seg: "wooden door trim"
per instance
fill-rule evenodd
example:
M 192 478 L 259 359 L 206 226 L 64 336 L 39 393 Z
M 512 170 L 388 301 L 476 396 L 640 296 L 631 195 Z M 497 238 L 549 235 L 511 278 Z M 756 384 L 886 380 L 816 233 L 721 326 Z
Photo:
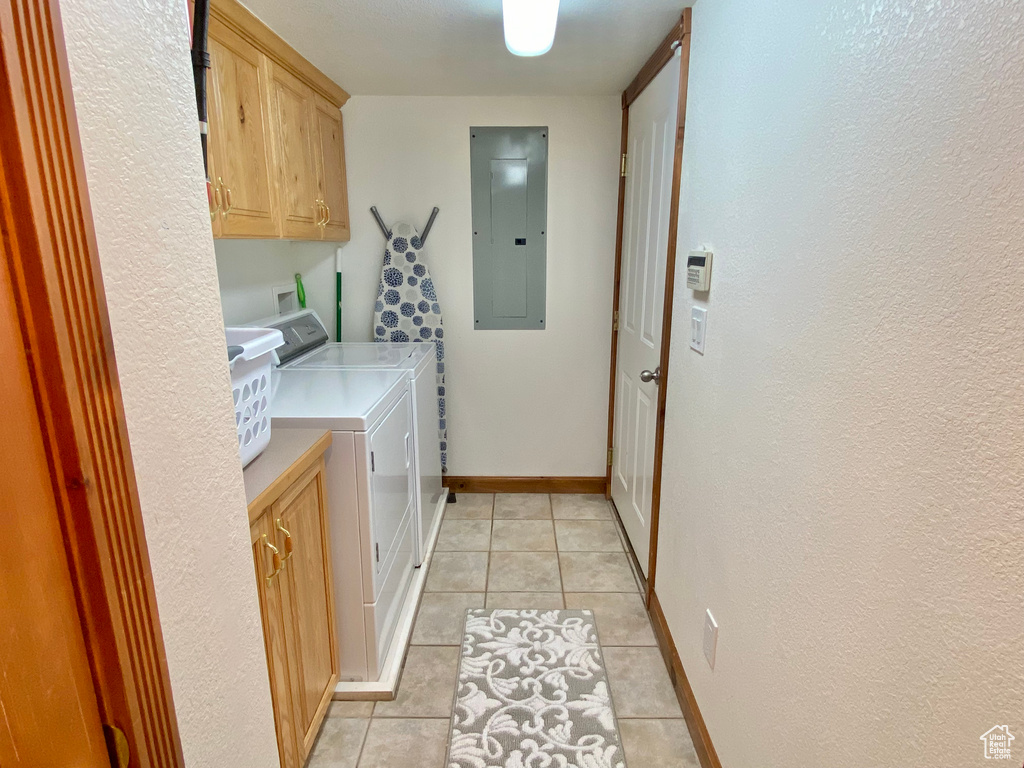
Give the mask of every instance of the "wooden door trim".
M 673 57 L 676 49 L 682 42 L 683 38 L 690 33 L 691 9 L 687 7 L 682 13 L 679 20 L 673 27 L 642 67 L 633 80 L 622 93 L 623 108 L 628 108 L 640 94 L 654 79 L 661 70 Z
M 1 0 L 0 5 L 0 113 L 10 117 L 0 120 L 0 230 L 9 266 L 58 508 L 102 720 L 120 728 L 128 738 L 133 765 L 172 768 L 184 766 L 117 374 L 72 99 L 58 0 Z
M 614 426 L 618 329 L 618 317 L 620 302 L 622 249 L 624 233 L 624 210 L 627 178 L 623 172 L 628 145 L 629 106 L 624 92 L 622 99 L 622 114 L 620 152 L 620 169 L 614 267 L 609 389 L 609 406 L 607 440 L 608 458 L 606 472 L 605 493 L 606 499 L 612 499 L 612 486 Z
M 668 383 L 679 202 L 692 16 L 692 9 L 685 8 L 679 20 L 641 69 L 622 95 L 621 154 L 628 151 L 628 122 L 630 105 L 673 57 L 677 48 L 681 48 L 679 95 L 669 222 L 661 351 L 660 358 L 661 376 L 658 389 L 651 518 L 651 535 L 646 600 L 649 605 L 655 582 L 664 440 L 664 421 Z M 612 456 L 614 432 L 618 331 L 616 319 L 619 308 L 626 177 L 620 175 L 617 222 L 610 365 L 607 449 Z M 613 464 L 609 461 L 606 473 L 606 497 L 611 498 Z
M 656 579 L 657 553 L 659 530 L 667 396 L 669 384 L 672 322 L 677 254 L 678 218 L 681 190 L 681 182 L 691 39 L 691 8 L 686 8 L 682 16 L 682 27 L 679 88 L 677 108 L 677 122 L 670 207 L 660 363 L 661 373 L 658 391 L 652 494 L 651 525 L 647 597 L 648 605 L 652 597 Z

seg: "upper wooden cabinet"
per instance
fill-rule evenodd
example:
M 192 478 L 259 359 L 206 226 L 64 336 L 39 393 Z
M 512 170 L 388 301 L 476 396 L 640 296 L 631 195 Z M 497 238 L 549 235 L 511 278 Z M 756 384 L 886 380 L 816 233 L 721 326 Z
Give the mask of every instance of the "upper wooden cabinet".
M 215 204 L 219 204 L 220 237 L 276 237 L 278 229 L 272 198 L 271 158 L 267 133 L 264 75 L 261 65 L 262 54 L 228 29 L 218 29 L 218 37 L 210 39 L 213 90 L 208 99 L 209 122 L 212 126 L 209 143 L 215 176 L 210 176 L 215 192 Z
M 315 98 L 315 124 L 317 141 L 318 179 L 318 192 L 326 210 L 324 239 L 348 241 L 350 237 L 342 116 L 340 110 L 318 94 Z
M 318 187 L 318 165 L 316 153 L 316 126 L 314 116 L 314 95 L 312 89 L 282 68 L 269 63 L 271 131 L 275 151 L 279 210 L 282 236 L 299 239 L 323 239 L 322 223 L 326 218 Z
M 216 0 L 211 4 L 210 49 L 212 65 L 209 94 L 209 162 L 213 194 L 211 213 L 214 237 L 265 238 L 348 241 L 350 234 L 341 111 L 349 95 L 326 77 L 235 0 Z

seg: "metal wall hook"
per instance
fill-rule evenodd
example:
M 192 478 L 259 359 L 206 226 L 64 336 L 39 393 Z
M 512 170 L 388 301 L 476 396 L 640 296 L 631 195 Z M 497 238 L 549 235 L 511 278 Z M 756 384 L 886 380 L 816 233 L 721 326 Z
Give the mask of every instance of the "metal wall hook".
M 436 217 L 439 212 L 439 207 L 434 207 L 420 237 L 421 245 L 425 244 Z
M 385 224 L 376 206 L 371 206 L 370 211 L 379 227 L 386 240 L 390 240 L 392 233 L 390 229 Z M 420 237 L 421 245 L 425 243 L 439 211 L 439 207 L 434 207 L 424 228 Z
M 385 224 L 375 205 L 371 206 L 370 210 L 386 240 L 390 240 L 392 233 Z

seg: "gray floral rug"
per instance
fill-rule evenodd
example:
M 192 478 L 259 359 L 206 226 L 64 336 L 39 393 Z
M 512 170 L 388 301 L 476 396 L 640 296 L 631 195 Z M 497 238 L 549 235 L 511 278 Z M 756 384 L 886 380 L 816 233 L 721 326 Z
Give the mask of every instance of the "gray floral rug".
M 498 610 L 470 609 L 467 614 L 446 765 L 450 768 L 626 768 L 592 611 L 582 610 Z

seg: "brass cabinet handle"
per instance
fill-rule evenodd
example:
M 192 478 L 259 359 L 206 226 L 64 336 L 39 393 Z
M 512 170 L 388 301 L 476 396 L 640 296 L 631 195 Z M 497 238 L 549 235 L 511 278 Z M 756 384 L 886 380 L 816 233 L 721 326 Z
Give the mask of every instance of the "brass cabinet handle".
M 220 215 L 226 219 L 234 205 L 231 201 L 231 187 L 224 184 L 224 180 L 221 176 L 217 176 L 217 186 L 218 190 L 223 190 L 224 196 L 224 209 Z
M 275 570 L 265 578 L 268 583 L 283 569 L 283 561 L 281 557 L 280 552 L 277 547 L 270 543 L 266 534 L 262 534 L 263 544 L 272 551 L 272 563 Z
M 224 199 L 226 206 L 223 212 L 223 216 L 226 218 L 233 208 L 233 205 L 230 187 L 224 186 L 225 193 L 224 194 Z M 223 186 L 223 181 L 221 177 L 218 177 L 218 182 Z
M 285 537 L 284 549 L 286 554 L 282 562 L 287 561 L 293 554 L 293 546 L 292 536 L 288 530 L 283 527 L 281 519 L 279 517 L 276 521 L 276 528 L 284 534 L 286 538 Z
M 210 190 L 210 196 L 216 205 L 210 212 L 211 222 L 221 210 L 221 200 L 219 187 L 215 186 L 212 182 L 208 182 Z
M 326 210 L 326 218 L 324 222 L 324 226 L 330 223 L 331 219 L 331 213 L 329 205 L 324 202 L 324 206 Z

